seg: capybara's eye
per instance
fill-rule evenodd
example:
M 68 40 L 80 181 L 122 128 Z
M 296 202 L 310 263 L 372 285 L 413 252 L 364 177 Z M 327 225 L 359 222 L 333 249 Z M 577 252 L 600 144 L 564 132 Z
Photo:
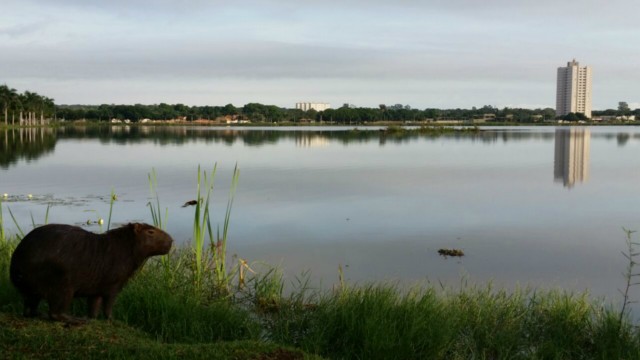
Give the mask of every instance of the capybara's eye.
M 147 229 L 147 234 L 152 235 L 156 232 L 155 231 L 151 229 L 149 229 L 148 231 Z

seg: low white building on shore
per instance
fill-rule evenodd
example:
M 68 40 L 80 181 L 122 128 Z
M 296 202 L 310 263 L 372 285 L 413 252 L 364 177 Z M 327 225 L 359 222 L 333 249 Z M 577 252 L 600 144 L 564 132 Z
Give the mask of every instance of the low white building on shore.
M 324 103 L 302 102 L 297 102 L 295 108 L 300 110 L 307 111 L 312 109 L 318 111 L 323 111 L 331 108 L 331 105 L 328 103 Z

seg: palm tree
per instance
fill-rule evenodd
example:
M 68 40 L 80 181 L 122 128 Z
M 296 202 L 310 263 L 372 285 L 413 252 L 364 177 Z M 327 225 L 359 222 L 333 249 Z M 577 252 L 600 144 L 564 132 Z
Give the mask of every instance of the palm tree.
M 55 106 L 54 99 L 44 96 L 42 97 L 43 109 L 43 113 L 45 110 L 49 119 L 53 118 L 55 113 Z
M 26 91 L 21 96 L 21 102 L 24 107 L 27 113 L 27 125 L 33 125 L 36 120 L 36 113 L 39 108 L 41 102 L 40 99 L 41 98 L 37 93 Z
M 11 99 L 12 107 L 11 105 L 12 115 L 12 125 L 15 125 L 15 120 L 16 112 L 20 111 L 20 115 L 21 114 L 23 106 L 22 105 L 21 99 L 21 95 L 16 92 L 15 91 L 12 95 Z M 20 118 L 21 120 L 21 115 Z
M 4 111 L 4 120 L 6 126 L 8 123 L 8 109 L 11 103 L 10 99 L 11 97 L 11 90 L 6 84 L 0 86 L 0 104 L 1 104 Z
M 34 125 L 37 121 L 37 113 L 40 112 L 40 121 L 43 125 L 45 117 L 52 117 L 55 112 L 55 105 L 53 99 L 40 95 L 34 92 L 26 91 L 22 94 L 18 93 L 16 89 L 10 88 L 6 85 L 0 85 L 0 109 L 3 113 L 5 126 L 8 125 L 10 111 L 12 119 L 11 123 L 15 124 L 16 113 L 19 113 L 19 121 L 21 125 L 25 120 L 28 125 Z M 23 116 L 23 111 L 26 112 L 26 120 Z

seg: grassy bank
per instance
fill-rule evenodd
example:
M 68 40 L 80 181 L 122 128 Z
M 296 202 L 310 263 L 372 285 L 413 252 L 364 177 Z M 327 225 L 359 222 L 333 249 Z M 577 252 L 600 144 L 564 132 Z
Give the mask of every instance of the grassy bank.
M 273 357 L 278 358 L 304 358 L 303 353 L 338 359 L 470 359 L 529 359 L 533 358 L 588 359 L 640 359 L 640 343 L 637 331 L 628 320 L 618 322 L 618 313 L 593 304 L 587 297 L 554 292 L 507 291 L 469 288 L 463 291 L 450 292 L 428 288 L 405 292 L 384 284 L 346 288 L 305 296 L 297 292 L 289 296 L 267 296 L 258 292 L 259 282 L 251 283 L 243 296 L 231 297 L 209 296 L 210 289 L 197 295 L 188 284 L 165 278 L 160 260 L 149 264 L 125 289 L 118 300 L 113 324 L 100 320 L 92 321 L 87 325 L 71 328 L 44 320 L 23 319 L 20 315 L 20 300 L 4 280 L 0 319 L 0 346 L 5 354 L 65 358 L 72 353 L 114 357 L 169 358 L 180 356 L 195 357 L 217 356 L 221 359 L 258 358 L 256 354 L 297 351 L 295 357 Z M 73 312 L 83 315 L 86 307 L 79 301 Z M 188 279 L 192 275 L 185 271 L 177 274 Z
M 149 334 L 119 322 L 94 321 L 82 326 L 69 328 L 60 323 L 54 323 L 46 320 L 28 319 L 12 314 L 0 313 L 0 358 L 49 359 L 220 359 L 312 359 L 317 357 L 305 355 L 302 351 L 260 341 L 241 341 L 213 342 L 197 344 L 174 343 L 170 344 L 159 342 Z
M 593 301 L 586 295 L 528 289 L 509 291 L 487 287 L 466 287 L 461 290 L 424 286 L 403 290 L 386 283 L 353 285 L 341 282 L 330 290 L 309 290 L 304 278 L 285 293 L 285 280 L 277 269 L 248 264 L 240 258 L 227 258 L 225 252 L 234 188 L 230 192 L 226 214 L 219 231 L 209 214 L 209 201 L 213 188 L 214 169 L 210 173 L 198 171 L 196 198 L 203 198 L 194 208 L 194 244 L 174 250 L 167 256 L 150 260 L 117 298 L 113 323 L 98 319 L 75 328 L 41 319 L 23 319 L 21 299 L 8 280 L 8 266 L 11 254 L 19 239 L 3 232 L 2 203 L 0 209 L 0 358 L 201 358 L 224 359 L 298 359 L 320 357 L 341 359 L 640 359 L 640 333 L 627 314 Z M 152 172 L 149 177 L 153 221 L 160 227 L 167 221 L 155 191 L 157 180 Z M 78 316 L 86 315 L 86 304 L 77 299 L 72 312 Z M 237 183 L 239 174 L 236 170 L 232 184 Z M 46 304 L 40 310 L 46 314 Z

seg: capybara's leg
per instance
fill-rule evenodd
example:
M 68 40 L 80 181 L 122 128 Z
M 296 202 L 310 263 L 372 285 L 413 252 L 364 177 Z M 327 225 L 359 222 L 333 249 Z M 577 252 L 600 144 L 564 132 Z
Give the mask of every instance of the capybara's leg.
M 90 318 L 97 318 L 102 302 L 102 298 L 103 297 L 99 296 L 88 297 L 89 317 Z
M 38 314 L 37 310 L 40 300 L 41 299 L 37 296 L 25 296 L 24 301 L 24 310 L 23 315 L 26 317 L 36 317 Z
M 103 297 L 103 308 L 104 314 L 106 319 L 111 320 L 112 316 L 112 312 L 115 301 L 115 300 L 117 293 L 113 292 Z
M 73 299 L 73 290 L 68 286 L 66 287 L 58 287 L 59 291 L 52 292 L 47 296 L 47 300 L 49 304 L 49 315 L 52 320 L 68 322 L 72 318 L 66 314 L 69 309 Z

